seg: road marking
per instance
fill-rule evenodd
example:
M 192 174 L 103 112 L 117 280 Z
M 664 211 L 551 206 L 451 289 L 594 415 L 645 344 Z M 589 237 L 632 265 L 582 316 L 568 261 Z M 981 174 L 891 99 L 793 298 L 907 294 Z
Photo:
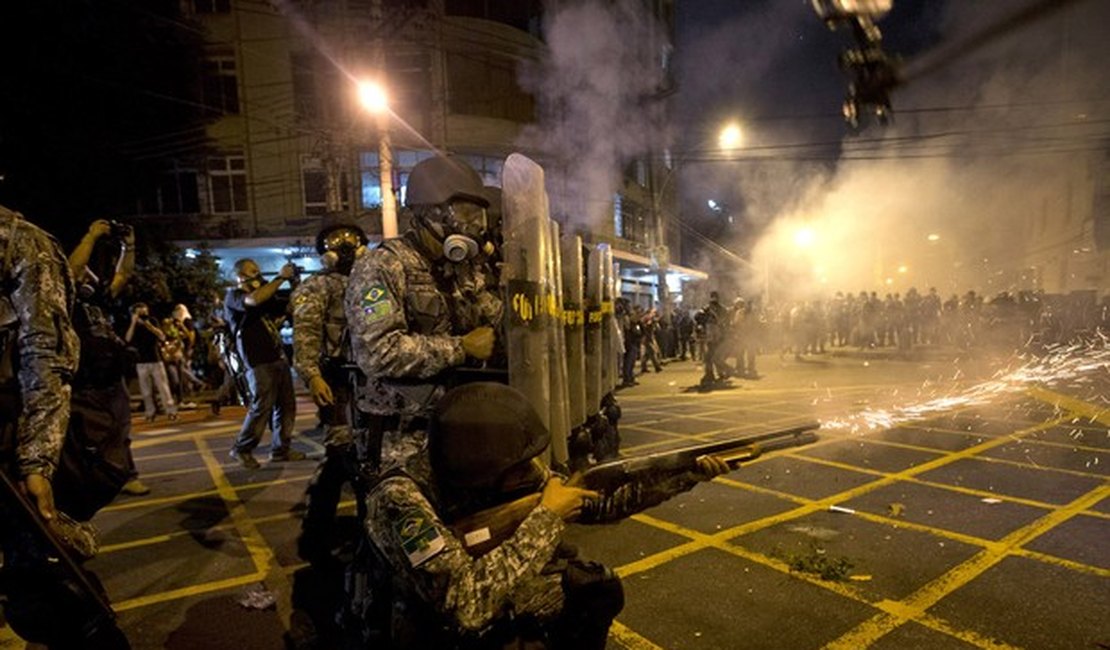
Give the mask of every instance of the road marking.
M 175 427 L 167 427 L 169 428 L 146 429 L 137 431 L 138 435 L 151 436 L 159 436 L 171 433 L 177 433 L 182 431 L 182 429 Z
M 1042 402 L 1050 404 L 1058 408 L 1063 408 L 1086 418 L 1091 422 L 1097 422 L 1110 427 L 1110 409 L 1103 407 L 1099 407 L 1084 401 L 1041 387 L 1036 386 L 1028 389 L 1028 394 Z
M 126 600 L 113 604 L 113 610 L 121 612 L 155 604 L 218 591 L 260 582 L 266 578 L 266 574 L 257 572 L 250 574 L 181 588 L 138 597 Z
M 113 544 L 101 546 L 99 554 L 103 554 L 169 542 L 180 537 L 193 537 L 200 531 L 183 529 L 178 529 L 169 533 Z M 297 519 L 301 517 L 301 512 L 284 512 L 250 519 L 253 523 L 260 526 L 271 523 Z M 234 528 L 234 523 L 212 525 L 202 531 L 206 533 L 226 530 Z M 355 500 L 344 500 L 339 503 L 337 511 L 346 511 L 352 509 L 356 504 Z
M 108 512 L 152 506 L 177 503 L 190 500 L 218 495 L 219 491 L 215 489 L 190 493 L 153 498 L 143 499 L 112 505 L 104 508 L 98 512 Z M 264 481 L 254 482 L 232 487 L 233 490 L 261 489 L 267 487 L 310 480 L 312 473 L 298 476 Z
M 1070 504 L 1048 513 L 1032 523 L 1011 533 L 995 544 L 991 545 L 902 600 L 890 603 L 889 610 L 876 615 L 837 639 L 824 646 L 827 650 L 852 650 L 868 647 L 909 620 L 915 620 L 942 599 L 992 568 L 1008 556 L 1010 549 L 1020 547 L 1098 503 L 1110 495 L 1110 485 L 1103 485 L 1074 500 Z
M 258 574 L 262 575 L 269 588 L 275 592 L 278 618 L 284 630 L 288 630 L 292 608 L 291 599 L 292 587 L 286 575 L 281 571 L 280 566 L 275 560 L 274 551 L 268 544 L 247 512 L 244 502 L 240 499 L 237 489 L 231 484 L 211 449 L 203 438 L 198 436 L 195 443 L 215 485 L 217 492 L 227 507 L 234 527 L 245 545 Z
M 615 640 L 619 643 L 627 650 L 663 650 L 663 648 L 653 643 L 618 621 L 614 619 L 609 631 L 609 638 Z

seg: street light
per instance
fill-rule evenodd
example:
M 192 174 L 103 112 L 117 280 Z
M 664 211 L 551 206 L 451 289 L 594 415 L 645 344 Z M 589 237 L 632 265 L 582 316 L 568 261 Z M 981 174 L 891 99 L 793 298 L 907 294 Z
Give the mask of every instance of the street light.
M 743 140 L 743 133 L 739 125 L 735 123 L 728 123 L 721 131 L 718 138 L 718 144 L 721 149 L 727 151 L 731 151 L 741 147 Z
M 379 136 L 379 174 L 381 197 L 382 227 L 382 238 L 386 239 L 398 236 L 397 209 L 392 182 L 392 153 L 388 126 L 390 113 L 387 92 L 381 84 L 371 81 L 358 82 L 357 91 L 358 99 L 363 108 L 376 117 Z

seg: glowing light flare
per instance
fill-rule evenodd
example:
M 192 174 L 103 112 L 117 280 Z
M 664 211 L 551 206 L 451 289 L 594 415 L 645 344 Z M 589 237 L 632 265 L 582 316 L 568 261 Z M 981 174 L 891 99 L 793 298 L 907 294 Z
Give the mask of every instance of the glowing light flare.
M 908 266 L 904 265 L 900 265 L 897 269 L 898 274 L 905 274 L 909 271 Z
M 389 107 L 388 96 L 385 89 L 382 85 L 372 81 L 362 81 L 357 84 L 357 92 L 359 103 L 363 108 L 372 113 L 383 113 L 387 111 Z
M 796 246 L 804 249 L 811 248 L 816 242 L 816 234 L 814 230 L 808 226 L 804 226 L 795 231 L 793 240 Z
M 739 148 L 743 143 L 743 133 L 739 125 L 735 123 L 731 123 L 723 127 L 718 137 L 718 143 L 720 148 L 727 151 Z
M 940 240 L 941 239 L 940 235 L 935 233 L 932 233 L 927 236 L 927 240 L 930 242 L 936 242 Z

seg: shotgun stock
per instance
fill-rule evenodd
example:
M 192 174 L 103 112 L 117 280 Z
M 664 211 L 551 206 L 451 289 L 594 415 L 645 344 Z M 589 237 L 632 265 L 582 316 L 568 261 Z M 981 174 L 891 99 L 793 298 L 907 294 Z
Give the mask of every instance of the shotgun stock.
M 768 452 L 808 444 L 817 440 L 813 430 L 819 427 L 819 423 L 810 423 L 802 426 L 652 454 L 647 456 L 614 460 L 597 465 L 571 478 L 570 484 L 599 492 L 601 498 L 585 505 L 582 523 L 598 523 L 618 520 L 657 504 L 693 486 L 697 481 L 698 459 L 707 456 L 717 457 L 733 469 Z M 500 544 L 514 533 L 518 526 L 540 502 L 541 493 L 534 493 L 458 519 L 449 525 L 472 557 L 480 557 Z
M 92 622 L 87 629 L 91 632 L 107 625 L 114 626 L 115 613 L 95 579 L 74 559 L 74 554 L 89 557 L 95 553 L 97 545 L 78 525 L 60 512 L 56 518 L 48 523 L 43 520 L 36 509 L 4 471 L 0 471 L 0 498 L 5 510 L 15 521 L 4 523 L 29 530 L 46 549 L 49 562 L 56 564 L 64 574 L 70 590 L 80 600 L 83 615 L 87 614 Z

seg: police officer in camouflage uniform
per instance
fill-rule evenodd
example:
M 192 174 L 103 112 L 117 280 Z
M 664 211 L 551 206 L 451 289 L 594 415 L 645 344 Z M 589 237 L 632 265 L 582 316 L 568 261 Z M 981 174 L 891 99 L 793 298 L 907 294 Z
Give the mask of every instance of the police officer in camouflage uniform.
M 325 457 L 306 489 L 306 509 L 299 546 L 300 555 L 307 560 L 317 560 L 329 549 L 342 487 L 355 474 L 356 466 L 351 429 L 351 384 L 346 367 L 350 356 L 344 301 L 348 277 L 357 257 L 363 255 L 368 240 L 364 232 L 353 224 L 337 223 L 322 229 L 315 240 L 324 270 L 301 283 L 292 293 L 294 368 L 307 385 L 319 411 L 319 418 L 324 431 Z
M 359 409 L 368 414 L 370 458 L 381 456 L 382 467 L 398 463 L 423 447 L 428 412 L 445 390 L 448 370 L 491 357 L 494 341 L 493 323 L 501 304 L 491 293 L 473 285 L 481 282 L 482 274 L 460 273 L 460 267 L 478 258 L 487 234 L 485 207 L 489 206 L 479 175 L 459 159 L 437 156 L 421 162 L 411 171 L 405 201 L 412 212 L 413 226 L 399 237 L 386 241 L 359 259 L 352 270 L 346 296 L 347 317 L 354 357 L 367 382 L 359 397 Z M 458 297 L 482 295 L 482 307 L 476 310 Z
M 583 560 L 560 539 L 568 521 L 599 523 L 618 520 L 654 505 L 728 469 L 724 461 L 709 456 L 698 460 L 698 469 L 644 482 L 628 483 L 605 495 L 569 485 L 564 477 L 549 472 L 538 459 L 548 446 L 551 437 L 525 396 L 505 384 L 478 381 L 450 390 L 434 408 L 426 449 L 408 459 L 404 466 L 387 472 L 368 494 L 366 528 L 388 576 L 393 615 L 388 623 L 390 648 L 503 648 L 513 642 L 540 643 L 542 647 L 581 650 L 604 648 L 610 623 L 623 607 L 623 590 L 619 578 L 602 565 Z M 465 549 L 475 541 L 470 533 L 461 538 L 448 524 L 477 513 L 538 492 L 540 499 L 508 537 L 475 557 Z
M 542 642 L 549 647 L 603 648 L 611 620 L 624 605 L 620 580 L 603 566 L 578 560 L 560 541 L 566 522 L 579 514 L 586 499 L 597 493 L 566 485 L 562 478 L 550 477 L 536 459 L 547 447 L 551 437 L 524 396 L 504 384 L 484 382 L 464 385 L 447 393 L 434 412 L 427 449 L 407 460 L 403 470 L 392 470 L 369 492 L 367 530 L 387 569 L 394 614 L 389 622 L 390 648 L 502 647 L 517 639 Z M 445 522 L 507 500 L 507 495 L 543 490 L 540 501 L 509 538 L 480 558 L 473 558 Z
M 4 351 L 0 373 L 0 469 L 16 483 L 46 522 L 57 518 L 51 479 L 58 465 L 70 411 L 70 380 L 77 366 L 79 343 L 70 321 L 75 289 L 64 256 L 52 236 L 23 220 L 19 214 L 0 206 L 0 346 Z M 17 524 L 6 496 L 0 500 L 0 548 L 3 554 L 0 588 L 6 598 L 5 615 L 12 628 L 25 639 L 54 647 L 127 648 L 127 641 L 111 620 L 95 620 L 82 608 L 42 542 Z

